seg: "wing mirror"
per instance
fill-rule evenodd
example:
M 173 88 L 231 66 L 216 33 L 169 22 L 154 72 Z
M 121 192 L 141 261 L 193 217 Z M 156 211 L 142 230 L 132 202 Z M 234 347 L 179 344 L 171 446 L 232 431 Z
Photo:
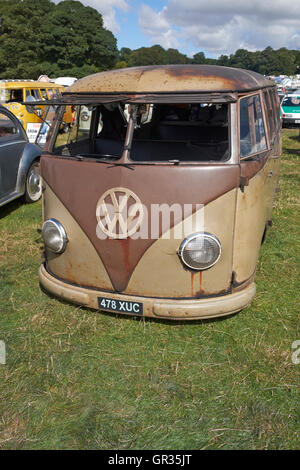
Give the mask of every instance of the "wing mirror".
M 27 96 L 25 101 L 26 105 L 25 105 L 27 113 L 35 113 L 36 111 L 36 105 L 35 107 L 32 103 L 36 101 L 36 100 L 33 96 L 29 95 L 30 96 Z

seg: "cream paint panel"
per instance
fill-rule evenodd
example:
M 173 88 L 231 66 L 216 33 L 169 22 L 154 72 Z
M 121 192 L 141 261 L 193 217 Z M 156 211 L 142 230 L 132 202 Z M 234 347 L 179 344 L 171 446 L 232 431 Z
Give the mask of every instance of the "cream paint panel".
M 210 269 L 200 272 L 192 272 L 183 266 L 177 254 L 178 249 L 182 240 L 173 239 L 174 230 L 182 226 L 182 222 L 169 231 L 169 239 L 158 239 L 146 252 L 135 269 L 124 293 L 146 296 L 167 297 L 194 297 L 202 295 L 216 294 L 229 289 L 232 276 L 232 252 L 236 198 L 236 188 L 205 206 L 204 211 L 204 230 L 217 236 L 222 246 L 222 254 L 220 260 Z M 189 218 L 196 217 L 195 214 Z
M 107 273 L 93 245 L 80 227 L 68 211 L 56 196 L 49 186 L 44 182 L 45 191 L 43 196 L 44 216 L 44 220 L 51 218 L 55 218 L 64 226 L 69 240 L 65 252 L 59 255 L 47 252 L 48 264 L 52 273 L 61 278 L 68 281 L 85 286 L 97 287 L 104 289 L 112 290 L 113 288 Z
M 274 171 L 275 162 L 271 157 L 262 170 L 249 180 L 249 185 L 244 187 L 244 193 L 239 188 L 237 198 L 237 210 L 235 234 L 234 247 L 233 270 L 236 274 L 235 282 L 240 283 L 250 278 L 256 268 L 263 235 L 268 216 L 269 209 L 272 202 L 273 176 L 269 176 L 271 171 Z
M 274 203 L 275 196 L 276 196 L 275 192 L 277 187 L 278 187 L 278 183 L 280 168 L 280 158 L 272 158 L 270 164 L 270 170 L 268 170 L 273 172 L 273 174 L 270 183 L 270 195 L 268 211 L 267 215 L 267 219 L 271 219 L 271 214 Z

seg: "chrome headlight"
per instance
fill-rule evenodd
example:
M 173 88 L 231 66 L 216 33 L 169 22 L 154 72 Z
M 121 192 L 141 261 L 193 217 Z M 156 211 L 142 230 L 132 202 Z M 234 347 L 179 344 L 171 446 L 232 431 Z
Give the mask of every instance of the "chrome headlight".
M 81 120 L 84 121 L 88 121 L 90 116 L 88 112 L 84 111 L 81 113 Z
M 64 252 L 66 248 L 67 241 L 68 241 L 66 233 L 64 227 L 55 219 L 49 219 L 44 222 L 42 229 L 42 236 L 46 247 L 53 252 L 58 254 Z
M 188 267 L 195 270 L 204 270 L 209 268 L 213 266 L 219 259 L 221 255 L 221 245 L 219 241 L 215 236 L 208 233 L 195 233 L 184 239 L 179 248 L 178 254 L 184 264 Z

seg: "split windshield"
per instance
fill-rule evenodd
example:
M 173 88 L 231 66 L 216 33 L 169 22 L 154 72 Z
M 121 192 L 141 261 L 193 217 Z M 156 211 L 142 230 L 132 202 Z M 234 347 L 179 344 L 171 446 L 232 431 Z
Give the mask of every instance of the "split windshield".
M 121 103 L 111 103 L 94 106 L 84 105 L 72 107 L 73 111 L 73 123 L 67 132 L 63 132 L 60 124 L 53 150 L 53 154 L 68 156 L 80 156 L 88 158 L 117 160 L 122 157 L 124 150 L 128 150 L 128 158 L 134 162 L 187 162 L 191 161 L 200 162 L 213 162 L 224 161 L 229 158 L 229 104 L 199 104 L 191 103 L 145 104 L 133 105 Z

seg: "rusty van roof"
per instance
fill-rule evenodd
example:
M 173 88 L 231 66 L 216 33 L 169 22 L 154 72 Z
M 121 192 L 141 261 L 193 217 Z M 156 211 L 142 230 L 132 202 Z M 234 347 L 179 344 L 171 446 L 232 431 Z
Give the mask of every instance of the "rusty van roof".
M 101 93 L 119 93 L 128 94 L 151 93 L 213 93 L 236 92 L 244 93 L 266 87 L 275 86 L 274 82 L 255 72 L 241 69 L 209 65 L 163 65 L 161 66 L 147 66 L 118 69 L 94 74 L 79 80 L 69 87 L 66 95 L 72 94 Z

